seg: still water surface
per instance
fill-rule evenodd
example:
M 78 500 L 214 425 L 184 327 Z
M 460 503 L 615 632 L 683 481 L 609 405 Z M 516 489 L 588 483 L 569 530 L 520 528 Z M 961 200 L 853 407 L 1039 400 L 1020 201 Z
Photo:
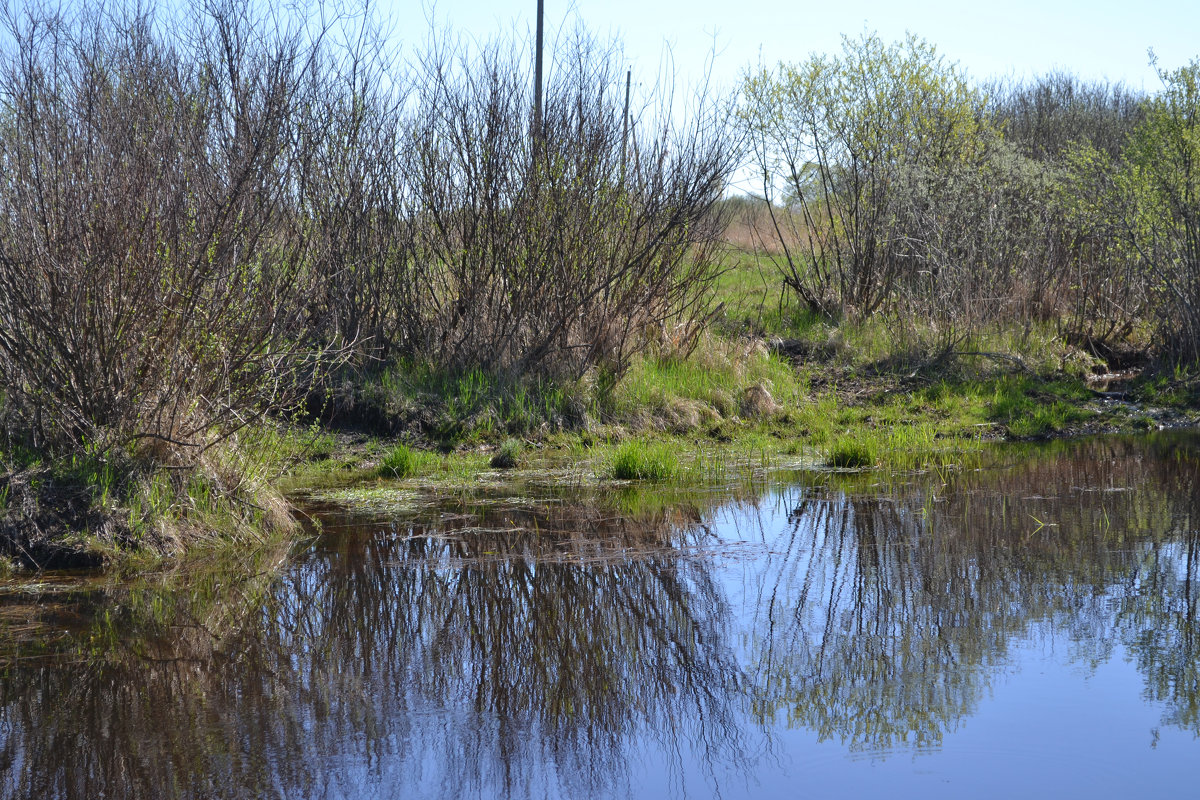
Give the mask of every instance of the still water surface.
M 833 797 L 1192 796 L 1200 754 L 1200 437 L 1178 433 L 999 449 L 955 470 L 906 475 L 781 472 L 704 492 L 575 489 L 532 484 L 516 499 L 499 490 L 356 517 L 322 505 L 323 533 L 296 553 L 262 554 L 239 572 L 222 563 L 189 578 L 128 591 L 78 582 L 30 601 L 29 592 L 0 595 L 0 618 L 10 639 L 41 643 L 9 646 L 0 667 L 0 796 L 81 798 L 662 797 Z

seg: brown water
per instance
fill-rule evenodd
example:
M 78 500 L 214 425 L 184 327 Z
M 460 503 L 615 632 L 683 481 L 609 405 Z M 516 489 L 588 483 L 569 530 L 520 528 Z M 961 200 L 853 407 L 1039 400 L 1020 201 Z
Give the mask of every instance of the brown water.
M 717 490 L 689 493 L 540 490 L 522 498 L 455 498 L 400 516 L 353 517 L 324 508 L 325 533 L 295 553 L 265 552 L 240 567 L 218 562 L 129 590 L 112 581 L 68 582 L 0 595 L 0 622 L 7 632 L 0 678 L 0 797 L 260 798 L 483 797 L 1043 797 L 1192 796 L 1200 753 L 1200 437 L 1177 433 L 995 450 L 977 467 L 907 476 L 783 473 Z

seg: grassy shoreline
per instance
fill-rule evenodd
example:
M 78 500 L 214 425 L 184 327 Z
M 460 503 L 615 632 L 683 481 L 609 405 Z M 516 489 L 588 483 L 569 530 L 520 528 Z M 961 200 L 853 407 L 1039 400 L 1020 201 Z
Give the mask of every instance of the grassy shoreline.
M 394 423 L 401 435 L 373 432 L 368 422 L 384 415 L 379 407 L 342 418 L 344 429 L 324 456 L 293 471 L 284 484 L 289 491 L 355 484 L 381 484 L 398 480 L 459 488 L 485 473 L 491 481 L 504 472 L 494 464 L 503 457 L 513 467 L 527 462 L 580 466 L 599 482 L 629 480 L 688 483 L 713 477 L 712 463 L 782 459 L 816 468 L 912 470 L 941 466 L 996 440 L 1036 440 L 1192 426 L 1200 419 L 1196 381 L 1184 375 L 1128 375 L 1098 383 L 1078 371 L 1015 369 L 1006 362 L 981 367 L 964 359 L 917 372 L 856 365 L 852 356 L 789 363 L 783 346 L 768 347 L 762 340 L 713 341 L 685 360 L 648 357 L 637 363 L 612 394 L 597 396 L 594 386 L 574 386 L 572 395 L 555 386 L 550 402 L 532 393 L 521 396 L 521 413 L 515 413 L 512 389 L 474 374 L 463 380 L 478 390 L 474 398 L 422 395 L 393 376 L 386 381 L 401 391 L 384 402 L 406 421 Z M 719 362 L 733 350 L 741 360 Z M 442 386 L 452 389 L 460 384 L 447 379 Z
M 900 359 L 881 345 L 878 330 L 792 325 L 793 338 L 709 333 L 689 354 L 650 353 L 637 358 L 616 383 L 593 374 L 572 383 L 524 382 L 475 370 L 452 374 L 402 362 L 368 376 L 346 376 L 336 391 L 309 402 L 308 425 L 263 422 L 215 451 L 205 467 L 178 481 L 167 470 L 145 476 L 96 462 L 42 463 L 34 458 L 0 476 L 0 523 L 6 543 L 4 572 L 109 567 L 174 558 L 196 547 L 231 547 L 300 531 L 285 495 L 316 489 L 346 490 L 397 483 L 461 490 L 481 481 L 505 481 L 506 469 L 531 463 L 588 472 L 596 482 L 646 481 L 682 485 L 710 482 L 738 463 L 784 461 L 816 469 L 907 470 L 942 467 L 993 441 L 1043 439 L 1196 425 L 1200 417 L 1200 379 L 1181 371 L 1094 377 L 1104 366 L 1062 344 L 1032 350 Z
M 962 338 L 916 322 L 831 320 L 796 310 L 772 295 L 770 267 L 736 252 L 712 299 L 717 312 L 701 335 L 681 350 L 666 337 L 631 359 L 619 377 L 595 367 L 573 381 L 530 378 L 477 368 L 454 371 L 401 359 L 364 371 L 346 367 L 309 393 L 305 406 L 288 420 L 265 418 L 215 447 L 191 469 L 151 468 L 86 456 L 52 462 L 34 453 L 0 453 L 0 571 L 113 566 L 175 558 L 196 547 L 237 547 L 272 537 L 297 535 L 300 527 L 286 495 L 305 490 L 405 482 L 460 489 L 479 481 L 504 481 L 505 470 L 534 463 L 589 473 L 594 482 L 648 481 L 682 485 L 713 480 L 721 465 L 780 460 L 822 469 L 911 470 L 948 465 L 991 441 L 1043 439 L 1196 425 L 1200 419 L 1200 371 L 1156 366 L 1146 353 L 1115 367 L 1045 328 L 983 330 Z

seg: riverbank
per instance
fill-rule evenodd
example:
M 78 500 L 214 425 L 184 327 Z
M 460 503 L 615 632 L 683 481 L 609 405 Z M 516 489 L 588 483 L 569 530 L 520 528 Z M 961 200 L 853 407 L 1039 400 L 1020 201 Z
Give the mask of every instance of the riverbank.
M 256 540 L 299 535 L 300 527 L 285 496 L 311 490 L 348 491 L 362 503 L 391 481 L 467 489 L 474 483 L 504 481 L 505 470 L 532 465 L 596 481 L 640 480 L 685 485 L 713 480 L 723 470 L 780 460 L 813 468 L 911 470 L 954 465 L 989 441 L 1043 439 L 1193 426 L 1200 422 L 1200 379 L 1195 372 L 1157 365 L 1145 351 L 1101 352 L 1065 342 L 1048 328 L 977 330 L 966 336 L 909 321 L 834 321 L 797 311 L 778 299 L 771 270 L 744 255 L 720 278 L 706 330 L 695 338 L 654 331 L 651 345 L 627 360 L 620 373 L 595 367 L 576 380 L 533 379 L 480 369 L 453 371 L 404 360 L 366 370 L 347 367 L 324 379 L 297 414 L 265 419 L 223 440 L 189 468 L 176 468 L 156 454 L 152 465 L 94 457 L 48 460 L 27 452 L 0 457 L 0 554 L 6 571 L 105 567 L 175 557 L 196 546 L 239 547 Z
M 1193 426 L 1200 421 L 1200 380 L 1186 372 L 1156 370 L 1150 362 L 1116 373 L 1098 358 L 1047 337 L 1027 337 L 1023 348 L 1014 347 L 1012 335 L 983 338 L 940 352 L 926 345 L 900 348 L 876 328 L 791 323 L 765 335 L 750 331 L 746 314 L 734 310 L 685 353 L 661 347 L 633 358 L 619 381 L 595 370 L 576 381 L 520 381 L 478 370 L 453 373 L 401 362 L 367 375 L 344 372 L 323 395 L 310 397 L 306 417 L 288 422 L 267 421 L 221 444 L 194 470 L 142 474 L 134 467 L 76 459 L 67 464 L 30 459 L 0 475 L 0 530 L 6 571 L 91 568 L 178 556 L 193 546 L 243 546 L 250 541 L 300 532 L 285 495 L 313 490 L 343 491 L 348 502 L 371 502 L 375 490 L 395 482 L 464 489 L 481 480 L 503 482 L 506 468 L 537 466 L 598 482 L 636 480 L 685 485 L 714 480 L 724 471 L 778 460 L 814 468 L 912 470 L 954 465 L 989 441 L 1043 439 Z
M 950 354 L 918 365 L 895 358 L 864 358 L 860 345 L 827 334 L 827 343 L 776 337 L 706 337 L 687 358 L 649 354 L 634 361 L 624 379 L 607 390 L 598 380 L 584 380 L 565 386 L 513 386 L 479 371 L 433 380 L 428 372 L 387 370 L 323 408 L 325 426 L 337 432 L 320 457 L 297 468 L 286 481 L 289 490 L 406 479 L 460 486 L 485 472 L 490 480 L 528 459 L 588 471 L 595 480 L 639 479 L 683 483 L 711 477 L 714 464 L 783 459 L 817 468 L 916 469 L 953 464 L 988 441 L 1035 440 L 1195 426 L 1200 419 L 1196 380 L 1182 373 L 1160 374 L 1146 368 L 1113 374 L 1101 363 L 1065 348 L 1031 357 L 996 351 Z M 663 464 L 623 470 L 618 461 Z M 401 471 L 389 470 L 389 460 L 405 464 Z
M 193 463 L 177 465 L 133 457 L 115 458 L 112 453 L 55 459 L 29 451 L 0 453 L 0 576 L 14 572 L 117 567 L 138 572 L 193 551 L 224 549 L 236 551 L 298 535 L 301 528 L 280 488 L 280 481 L 291 469 L 319 455 L 321 437 L 316 431 L 264 422 L 224 438 L 199 455 Z

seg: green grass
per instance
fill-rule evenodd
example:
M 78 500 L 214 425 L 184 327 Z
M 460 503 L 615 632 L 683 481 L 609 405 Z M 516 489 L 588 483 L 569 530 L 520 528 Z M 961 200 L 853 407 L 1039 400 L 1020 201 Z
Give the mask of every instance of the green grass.
M 991 419 L 1004 425 L 1012 436 L 1019 438 L 1032 438 L 1059 432 L 1087 418 L 1088 414 L 1078 406 L 1091 396 L 1082 382 L 1067 380 L 1040 381 L 1028 376 L 1010 376 L 994 382 L 994 391 L 988 412 Z
M 874 446 L 870 442 L 859 439 L 849 438 L 837 442 L 828 451 L 825 462 L 828 467 L 859 469 L 874 466 L 878 458 Z
M 718 278 L 715 295 L 722 305 L 721 326 L 732 334 L 747 331 L 761 335 L 776 335 L 788 337 L 803 337 L 820 334 L 824 320 L 796 302 L 792 292 L 784 287 L 781 272 L 768 255 L 739 250 L 731 254 L 729 266 Z
M 118 500 L 129 482 L 131 470 L 126 460 L 118 468 L 114 454 L 104 453 L 94 446 L 86 445 L 83 453 L 75 454 L 53 465 L 51 472 L 58 479 L 64 482 L 81 486 L 92 494 L 94 504 L 102 508 L 110 508 Z
M 628 480 L 665 481 L 673 478 L 680 472 L 674 448 L 668 443 L 632 440 L 621 444 L 612 455 L 607 472 L 610 477 L 619 480 Z
M 332 436 L 265 423 L 247 427 L 228 437 L 211 440 L 207 449 L 197 450 L 193 462 L 165 461 L 159 451 L 148 451 L 140 441 L 113 447 L 84 446 L 78 453 L 26 467 L 18 482 L 2 481 L 0 507 L 61 506 L 71 511 L 42 533 L 62 547 L 68 560 L 91 564 L 97 559 L 125 571 L 150 568 L 164 557 L 176 557 L 193 548 L 208 548 L 220 543 L 238 547 L 279 535 L 292 536 L 300 528 L 289 513 L 277 484 L 288 467 L 306 458 L 311 441 L 320 441 L 332 450 Z M 85 497 L 88 506 L 86 516 L 73 505 Z M 179 457 L 168 451 L 166 459 Z
M 510 438 L 505 440 L 497 451 L 490 460 L 489 465 L 494 468 L 505 469 L 511 469 L 517 467 L 521 459 L 523 452 L 523 446 L 520 441 Z
M 806 391 L 801 378 L 787 362 L 769 352 L 761 343 L 725 339 L 705 335 L 690 357 L 685 359 L 650 354 L 637 358 L 610 396 L 602 401 L 604 416 L 616 422 L 626 422 L 643 417 L 658 421 L 661 427 L 684 432 L 704 424 L 741 415 L 744 391 L 753 386 L 759 386 L 767 390 L 775 401 L 785 408 L 793 406 Z
M 405 444 L 396 444 L 383 458 L 376 470 L 376 476 L 391 479 L 402 479 L 414 476 L 428 465 L 432 457 L 414 449 Z
M 1132 383 L 1131 388 L 1140 401 L 1153 405 L 1172 407 L 1194 407 L 1200 404 L 1200 364 L 1161 366 L 1156 370 L 1151 371 Z
M 481 369 L 453 370 L 439 369 L 427 363 L 401 360 L 359 386 L 359 392 L 386 415 L 419 416 L 429 420 L 425 434 L 447 448 L 466 443 L 493 441 L 501 437 L 526 435 L 543 428 L 560 428 L 572 421 L 586 404 L 577 398 L 583 389 L 577 383 L 514 378 L 508 375 Z

